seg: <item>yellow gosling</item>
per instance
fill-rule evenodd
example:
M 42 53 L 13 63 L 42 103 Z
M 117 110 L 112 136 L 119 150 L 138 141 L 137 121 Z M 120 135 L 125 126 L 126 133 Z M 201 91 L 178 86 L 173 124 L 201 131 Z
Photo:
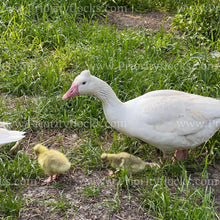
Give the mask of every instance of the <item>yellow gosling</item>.
M 65 155 L 58 151 L 57 150 L 49 149 L 44 146 L 40 144 L 38 144 L 33 147 L 34 151 L 38 158 L 38 161 L 40 166 L 47 175 L 49 175 L 49 178 L 43 182 L 49 183 L 54 181 L 58 176 L 58 174 L 61 174 L 69 170 L 71 165 L 71 164 Z
M 127 169 L 127 170 L 129 174 L 136 173 L 143 171 L 145 169 L 146 165 L 148 165 L 152 167 L 155 166 L 160 167 L 158 164 L 154 163 L 149 163 L 144 161 L 138 157 L 135 156 L 125 152 L 120 152 L 122 153 L 115 154 L 111 154 L 103 153 L 101 156 L 102 161 L 104 164 L 108 164 L 112 166 L 114 168 Z

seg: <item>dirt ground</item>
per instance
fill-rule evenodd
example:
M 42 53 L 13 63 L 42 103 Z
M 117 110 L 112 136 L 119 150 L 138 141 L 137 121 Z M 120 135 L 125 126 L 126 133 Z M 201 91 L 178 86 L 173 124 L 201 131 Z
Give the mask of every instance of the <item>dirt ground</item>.
M 83 220 L 86 219 L 107 219 L 118 220 L 127 219 L 131 220 L 146 219 L 144 220 L 153 219 L 141 208 L 141 198 L 139 198 L 135 185 L 129 196 L 126 189 L 118 191 L 116 179 L 108 177 L 108 171 L 104 169 L 95 171 L 90 174 L 86 174 L 79 168 L 75 169 L 71 169 L 69 173 L 61 175 L 55 183 L 46 185 L 40 180 L 26 185 L 22 192 L 22 196 L 28 200 L 20 211 L 18 219 L 30 219 L 34 220 L 43 219 L 63 219 L 65 215 L 67 219 Z M 168 31 L 171 23 L 169 14 L 158 12 L 150 12 L 146 14 L 124 13 L 113 12 L 108 14 L 108 23 L 115 26 L 120 30 L 127 28 L 139 28 L 150 29 L 158 32 L 164 23 L 164 29 Z M 42 132 L 27 134 L 24 144 L 24 150 L 32 157 L 33 153 L 30 149 L 37 143 L 42 142 L 45 144 L 50 144 L 52 148 L 60 147 L 56 137 L 59 135 L 63 145 L 67 150 L 75 147 L 80 140 L 76 134 L 68 134 L 60 133 L 56 131 L 52 132 Z M 209 178 L 220 180 L 220 159 L 217 159 L 214 167 L 212 166 L 208 167 L 209 174 Z M 215 205 L 220 208 L 220 190 L 220 182 L 216 185 L 211 186 L 215 192 Z M 90 196 L 83 192 L 88 188 L 88 186 L 101 189 L 97 196 Z M 65 207 L 57 203 L 58 199 L 63 201 Z M 191 174 L 194 180 L 200 176 Z
M 130 187 L 130 195 L 128 195 L 127 189 L 117 188 L 117 179 L 113 177 L 109 177 L 107 168 L 103 168 L 99 170 L 94 171 L 86 175 L 80 167 L 76 168 L 73 167 L 68 173 L 59 176 L 59 177 L 53 184 L 46 184 L 42 181 L 48 176 L 44 176 L 39 180 L 30 180 L 22 190 L 22 196 L 27 201 L 20 211 L 18 219 L 22 220 L 25 219 L 63 219 L 65 215 L 66 219 L 82 220 L 87 219 L 111 219 L 116 220 L 127 219 L 131 220 L 142 219 L 148 220 L 153 218 L 149 216 L 148 212 L 142 208 L 141 204 L 143 200 L 140 196 L 138 189 L 143 188 L 143 189 L 147 186 L 147 182 L 133 182 Z M 53 148 L 59 150 L 60 142 L 65 148 L 65 153 L 67 153 L 75 147 L 80 144 L 81 140 L 77 134 L 69 133 L 62 131 L 40 131 L 42 132 L 31 133 L 27 134 L 25 140 L 22 145 L 24 150 L 30 157 L 34 156 L 31 149 L 35 144 L 40 142 Z M 220 157 L 216 162 L 215 166 L 209 166 L 208 169 L 209 177 L 205 181 L 203 185 L 204 188 L 209 185 L 211 186 L 215 193 L 215 206 L 220 207 Z M 201 171 L 195 173 L 189 171 L 192 186 L 201 180 Z M 84 192 L 89 188 L 98 190 L 97 195 L 92 195 Z M 176 185 L 172 185 L 170 187 L 171 191 L 175 193 Z M 109 143 L 105 143 L 106 145 L 110 145 L 112 141 L 109 137 Z M 65 206 L 59 203 L 57 201 L 64 201 Z M 210 184 L 207 183 L 210 179 Z M 59 135 L 59 142 L 57 138 Z M 220 208 L 217 210 L 220 212 Z
M 146 219 L 144 220 L 153 219 L 142 209 L 140 199 L 138 195 L 139 193 L 135 191 L 135 186 L 131 186 L 134 190 L 130 191 L 130 199 L 128 199 L 128 194 L 126 189 L 118 191 L 117 184 L 117 179 L 113 178 L 108 175 L 108 169 L 104 168 L 100 170 L 95 171 L 90 174 L 85 174 L 79 166 L 78 168 L 73 168 L 67 173 L 59 176 L 59 177 L 54 183 L 46 184 L 42 181 L 48 177 L 45 175 L 39 180 L 29 180 L 26 184 L 22 191 L 22 197 L 27 201 L 20 211 L 18 219 L 54 219 L 62 219 L 65 215 L 67 219 L 81 220 L 88 219 L 120 219 Z M 67 153 L 75 147 L 78 146 L 81 141 L 77 134 L 68 133 L 64 131 L 57 131 L 43 131 L 26 134 L 25 139 L 22 144 L 22 148 L 32 159 L 34 156 L 32 149 L 34 145 L 40 142 L 54 149 L 60 150 L 60 140 L 65 149 L 65 153 Z M 100 189 L 100 190 L 97 196 L 91 196 L 83 191 L 89 188 L 94 189 Z M 66 206 L 65 210 L 54 205 L 60 199 L 65 201 Z M 105 145 L 111 145 L 112 139 L 109 139 L 110 142 Z M 118 198 L 114 197 L 118 192 Z M 56 140 L 59 135 L 59 141 Z
M 154 31 L 160 31 L 162 27 L 163 27 L 165 31 L 169 31 L 171 24 L 171 16 L 169 13 L 161 12 L 149 12 L 144 14 L 140 14 L 133 12 L 128 12 L 124 13 L 120 12 L 112 12 L 108 14 L 108 22 L 110 25 L 114 25 L 117 29 L 122 30 L 126 28 L 135 28 L 148 29 Z
M 67 175 L 60 176 L 58 181 L 52 185 L 46 185 L 32 186 L 25 188 L 22 193 L 24 198 L 28 198 L 28 203 L 24 206 L 19 215 L 19 219 L 61 219 L 65 216 L 69 219 L 78 219 L 82 220 L 87 219 L 104 219 L 102 220 L 111 219 L 151 219 L 146 212 L 145 213 L 142 209 L 138 198 L 133 191 L 130 200 L 128 200 L 127 190 L 119 191 L 119 198 L 114 199 L 117 189 L 116 181 L 107 179 L 107 171 L 95 171 L 90 175 L 86 175 L 80 170 L 73 170 Z M 68 201 L 68 206 L 64 211 L 59 209 L 54 209 L 55 206 L 51 204 L 61 197 L 61 191 L 62 193 L 62 198 Z M 98 196 L 87 196 L 83 191 L 88 187 L 100 187 L 101 190 Z M 118 207 L 119 211 L 115 206 L 117 202 L 119 202 Z M 36 202 L 37 199 L 41 202 Z M 45 204 L 41 201 L 45 201 Z

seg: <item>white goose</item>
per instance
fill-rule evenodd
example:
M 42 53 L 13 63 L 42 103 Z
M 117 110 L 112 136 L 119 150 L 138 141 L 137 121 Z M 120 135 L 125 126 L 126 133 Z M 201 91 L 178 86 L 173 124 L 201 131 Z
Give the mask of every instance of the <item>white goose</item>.
M 88 94 L 93 95 L 100 99 L 102 101 L 105 117 L 112 127 L 126 135 L 137 138 L 158 148 L 163 152 L 165 157 L 172 152 L 176 151 L 175 156 L 177 160 L 185 160 L 187 157 L 187 149 L 192 149 L 206 141 L 214 135 L 220 128 L 220 100 L 215 99 L 173 90 L 159 90 L 150 92 L 126 102 L 121 102 L 108 84 L 102 80 L 90 74 L 89 70 L 86 70 L 76 77 L 71 87 L 62 98 L 64 100 L 75 96 Z
M 14 142 L 21 140 L 24 136 L 24 134 L 25 132 L 10 130 L 6 129 L 6 125 L 10 124 L 11 123 L 1 122 L 0 123 L 0 145 L 9 143 Z

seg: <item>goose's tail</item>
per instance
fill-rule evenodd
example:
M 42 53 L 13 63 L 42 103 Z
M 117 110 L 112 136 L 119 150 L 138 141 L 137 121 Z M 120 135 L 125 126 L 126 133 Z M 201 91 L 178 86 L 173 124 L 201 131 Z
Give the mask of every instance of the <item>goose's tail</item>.
M 25 137 L 25 135 L 24 137 L 25 132 L 10 130 L 6 129 L 5 126 L 10 123 L 0 122 L 0 145 L 3 144 L 5 144 L 18 141 Z

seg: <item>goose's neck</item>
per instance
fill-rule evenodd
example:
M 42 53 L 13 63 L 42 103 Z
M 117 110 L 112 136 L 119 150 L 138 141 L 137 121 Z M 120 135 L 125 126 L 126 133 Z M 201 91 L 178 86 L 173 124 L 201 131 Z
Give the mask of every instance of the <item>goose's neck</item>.
M 101 100 L 104 108 L 107 108 L 109 106 L 114 107 L 119 106 L 123 104 L 116 95 L 112 88 L 105 82 L 102 80 L 97 78 L 98 87 L 94 95 Z

